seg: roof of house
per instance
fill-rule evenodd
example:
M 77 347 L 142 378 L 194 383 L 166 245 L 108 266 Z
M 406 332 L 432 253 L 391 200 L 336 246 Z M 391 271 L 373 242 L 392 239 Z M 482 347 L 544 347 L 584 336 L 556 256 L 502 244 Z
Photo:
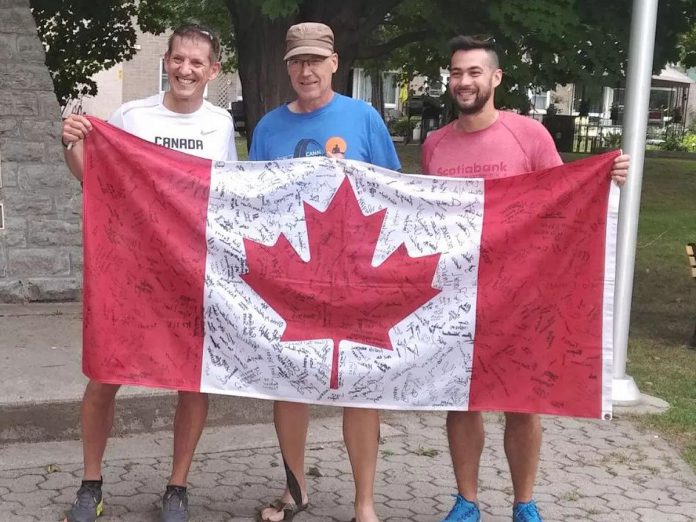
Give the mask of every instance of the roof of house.
M 659 75 L 654 75 L 651 77 L 655 80 L 672 83 L 687 84 L 692 84 L 696 82 L 684 73 L 675 68 L 668 65 L 663 69 Z

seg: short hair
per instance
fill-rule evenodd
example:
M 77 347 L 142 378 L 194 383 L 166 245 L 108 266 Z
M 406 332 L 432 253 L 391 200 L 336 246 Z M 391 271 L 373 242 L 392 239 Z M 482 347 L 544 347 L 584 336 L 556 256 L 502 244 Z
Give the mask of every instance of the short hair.
M 486 36 L 457 35 L 449 41 L 450 56 L 454 55 L 457 51 L 466 51 L 480 49 L 486 51 L 495 69 L 499 68 L 499 61 L 494 37 Z
M 196 39 L 205 41 L 209 43 L 211 48 L 210 55 L 210 62 L 214 63 L 220 60 L 221 52 L 221 48 L 220 39 L 213 30 L 207 27 L 196 24 L 186 24 L 176 28 L 170 36 L 168 40 L 167 56 L 171 53 L 175 37 Z

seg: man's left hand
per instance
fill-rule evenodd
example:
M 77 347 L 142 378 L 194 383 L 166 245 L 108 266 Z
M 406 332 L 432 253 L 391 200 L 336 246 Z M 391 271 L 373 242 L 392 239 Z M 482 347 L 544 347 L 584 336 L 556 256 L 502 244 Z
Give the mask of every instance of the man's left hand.
M 619 186 L 622 186 L 625 182 L 627 178 L 629 165 L 630 161 L 630 156 L 626 154 L 622 154 L 615 159 L 610 173 L 613 181 Z

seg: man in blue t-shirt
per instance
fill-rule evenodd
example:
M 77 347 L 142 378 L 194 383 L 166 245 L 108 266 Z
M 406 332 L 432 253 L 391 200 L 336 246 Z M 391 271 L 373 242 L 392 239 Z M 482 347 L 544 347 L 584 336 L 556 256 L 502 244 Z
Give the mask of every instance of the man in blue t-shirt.
M 297 97 L 294 101 L 279 107 L 265 115 L 254 130 L 249 159 L 262 161 L 301 157 L 326 156 L 358 160 L 394 170 L 400 169 L 400 164 L 390 136 L 379 114 L 365 102 L 340 95 L 332 90 L 332 77 L 338 67 L 338 57 L 334 50 L 334 34 L 328 26 L 318 23 L 303 23 L 291 26 L 287 33 L 285 59 L 290 80 Z M 309 410 L 306 404 L 277 401 L 274 406 L 274 421 L 282 455 L 286 465 L 287 481 L 286 490 L 280 498 L 261 511 L 259 518 L 265 521 L 288 520 L 309 505 L 304 470 L 304 456 L 309 417 Z M 373 491 L 378 449 L 379 419 L 377 410 L 356 408 L 344 408 L 343 433 L 353 472 L 355 485 L 355 522 L 379 522 L 374 507 Z

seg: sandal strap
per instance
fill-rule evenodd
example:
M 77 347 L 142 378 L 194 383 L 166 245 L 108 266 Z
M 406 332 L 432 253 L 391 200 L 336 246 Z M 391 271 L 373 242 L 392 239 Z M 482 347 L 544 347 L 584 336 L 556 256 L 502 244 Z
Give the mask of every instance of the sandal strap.
M 283 513 L 282 521 L 291 521 L 297 513 L 306 509 L 307 505 L 298 506 L 291 502 L 283 502 L 281 498 L 278 498 L 269 503 L 267 506 L 275 510 L 279 513 Z M 258 512 L 256 518 L 257 522 L 268 522 L 269 519 L 262 518 L 261 512 Z
M 296 506 L 300 506 L 303 502 L 302 494 L 301 489 L 297 480 L 294 474 L 290 469 L 283 456 L 283 461 L 286 473 L 286 477 L 288 490 Z
M 277 511 L 284 511 L 286 504 L 287 503 L 283 502 L 280 498 L 278 498 L 269 503 L 269 506 Z

